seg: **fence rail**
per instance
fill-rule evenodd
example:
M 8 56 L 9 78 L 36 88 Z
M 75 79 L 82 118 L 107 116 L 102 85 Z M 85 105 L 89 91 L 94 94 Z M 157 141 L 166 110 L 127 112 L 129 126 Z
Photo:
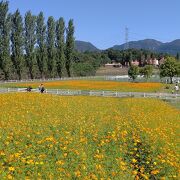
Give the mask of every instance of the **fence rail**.
M 88 90 L 83 90 L 57 89 L 47 89 L 45 93 L 50 94 L 66 96 L 93 96 L 112 97 L 130 97 L 149 98 L 154 98 L 176 100 L 180 100 L 180 94 L 161 93 L 154 93 L 136 92 L 124 92 L 110 91 L 106 91 Z M 27 89 L 25 88 L 0 88 L 0 93 L 5 93 L 22 92 L 27 92 Z M 39 90 L 37 89 L 32 89 L 32 92 L 39 92 Z

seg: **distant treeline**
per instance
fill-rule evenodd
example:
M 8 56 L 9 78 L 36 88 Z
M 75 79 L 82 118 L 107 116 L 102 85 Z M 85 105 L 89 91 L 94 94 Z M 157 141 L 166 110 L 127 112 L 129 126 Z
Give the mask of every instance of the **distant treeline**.
M 163 58 L 165 58 L 170 56 L 172 55 L 162 53 L 158 53 L 152 52 L 148 50 L 139 49 L 141 50 L 136 49 L 118 50 L 109 49 L 105 51 L 105 52 L 111 60 L 113 60 L 120 63 L 125 66 L 126 64 L 130 63 L 135 60 L 139 61 L 141 66 L 147 65 L 146 64 L 146 60 L 152 59 L 156 59 L 155 58 L 159 60 Z M 176 59 L 179 60 L 179 54 L 177 53 Z

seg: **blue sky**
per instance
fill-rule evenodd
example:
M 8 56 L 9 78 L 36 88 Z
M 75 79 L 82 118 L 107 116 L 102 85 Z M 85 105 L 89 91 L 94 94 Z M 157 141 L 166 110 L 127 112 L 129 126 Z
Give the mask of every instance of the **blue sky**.
M 32 13 L 36 15 L 41 11 L 43 11 L 46 19 L 50 16 L 54 16 L 55 20 L 60 17 L 64 17 L 66 24 L 70 18 L 74 19 L 75 31 L 75 36 L 76 40 L 88 41 L 92 43 L 96 46 L 101 49 L 105 49 L 117 44 L 121 44 L 125 42 L 125 27 L 127 26 L 129 29 L 129 41 L 136 40 L 146 39 L 147 38 L 152 39 L 156 39 L 163 42 L 168 42 L 180 38 L 180 0 L 9 0 L 10 6 L 10 12 L 14 12 L 18 8 L 23 16 L 27 10 L 31 10 Z

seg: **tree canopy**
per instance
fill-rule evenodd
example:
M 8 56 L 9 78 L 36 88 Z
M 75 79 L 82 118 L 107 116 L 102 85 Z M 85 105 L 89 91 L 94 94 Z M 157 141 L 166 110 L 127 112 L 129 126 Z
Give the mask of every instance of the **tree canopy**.
M 128 74 L 130 78 L 132 78 L 133 81 L 135 81 L 135 80 L 139 74 L 139 67 L 137 66 L 131 65 L 128 71 Z
M 160 76 L 163 77 L 168 77 L 170 78 L 170 82 L 173 83 L 173 77 L 179 74 L 179 65 L 175 59 L 176 58 L 171 57 L 167 57 L 169 58 L 166 58 L 165 62 L 160 67 Z

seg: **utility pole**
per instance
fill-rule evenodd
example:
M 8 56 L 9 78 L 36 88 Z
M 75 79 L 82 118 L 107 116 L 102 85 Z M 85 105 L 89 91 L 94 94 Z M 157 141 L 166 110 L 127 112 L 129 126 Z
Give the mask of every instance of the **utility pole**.
M 125 41 L 124 50 L 130 49 L 129 48 L 129 30 L 127 26 L 125 29 Z

